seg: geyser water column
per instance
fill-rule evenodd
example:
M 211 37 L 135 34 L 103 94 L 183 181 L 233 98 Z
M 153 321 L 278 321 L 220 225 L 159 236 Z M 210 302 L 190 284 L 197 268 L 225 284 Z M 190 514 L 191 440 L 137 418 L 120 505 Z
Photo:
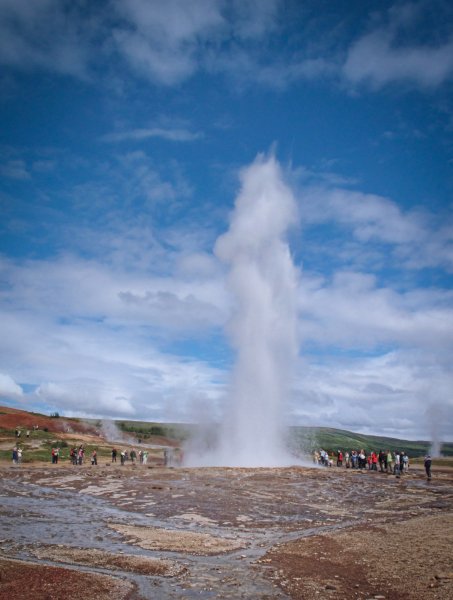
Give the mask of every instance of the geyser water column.
M 242 187 L 231 216 L 229 230 L 216 241 L 215 253 L 229 268 L 227 284 L 233 298 L 234 306 L 231 318 L 227 326 L 227 334 L 236 353 L 236 360 L 227 401 L 216 463 L 234 466 L 275 466 L 289 463 L 291 459 L 285 449 L 282 427 L 287 395 L 292 382 L 292 376 L 298 349 L 297 339 L 296 302 L 297 274 L 284 236 L 296 217 L 296 205 L 291 191 L 284 183 L 280 167 L 275 158 L 259 156 L 253 164 L 241 172 Z

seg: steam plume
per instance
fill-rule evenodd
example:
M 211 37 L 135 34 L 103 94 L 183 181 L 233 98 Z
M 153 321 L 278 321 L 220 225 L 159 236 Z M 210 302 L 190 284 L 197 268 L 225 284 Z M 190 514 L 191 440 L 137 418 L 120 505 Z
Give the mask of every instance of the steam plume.
M 210 463 L 234 466 L 272 466 L 290 463 L 290 459 L 284 448 L 282 429 L 282 416 L 285 411 L 285 402 L 297 353 L 296 324 L 296 298 L 297 276 L 285 238 L 286 231 L 295 220 L 296 208 L 292 193 L 283 181 L 280 168 L 274 157 L 266 158 L 259 156 L 253 164 L 241 172 L 242 187 L 235 204 L 228 231 L 217 240 L 214 253 L 229 267 L 228 286 L 235 301 L 233 313 L 227 328 L 227 333 L 237 356 L 218 446 L 215 454 L 204 458 Z

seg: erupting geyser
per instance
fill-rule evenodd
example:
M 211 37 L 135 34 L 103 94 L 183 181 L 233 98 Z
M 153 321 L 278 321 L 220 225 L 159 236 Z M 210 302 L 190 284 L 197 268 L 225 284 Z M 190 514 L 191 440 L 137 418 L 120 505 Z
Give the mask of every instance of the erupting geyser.
M 231 217 L 229 230 L 216 241 L 215 253 L 229 268 L 227 284 L 234 301 L 233 313 L 227 327 L 228 336 L 237 356 L 225 409 L 218 447 L 200 460 L 204 463 L 229 466 L 274 466 L 290 464 L 291 459 L 285 448 L 282 429 L 285 404 L 291 382 L 297 351 L 296 295 L 297 274 L 284 236 L 296 217 L 296 206 L 292 193 L 283 181 L 280 167 L 274 157 L 266 158 L 261 156 L 240 174 L 242 186 Z

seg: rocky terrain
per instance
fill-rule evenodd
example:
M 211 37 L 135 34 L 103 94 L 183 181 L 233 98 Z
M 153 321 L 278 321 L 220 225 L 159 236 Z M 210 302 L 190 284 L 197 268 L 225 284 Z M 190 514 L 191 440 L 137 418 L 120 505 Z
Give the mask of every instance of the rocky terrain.
M 113 464 L 104 459 L 97 466 L 5 464 L 0 469 L 1 518 L 0 523 L 0 598 L 5 600 L 74 599 L 180 599 L 184 598 L 327 599 L 450 600 L 453 596 L 453 473 L 449 467 L 435 469 L 432 481 L 427 483 L 422 470 L 412 467 L 404 477 L 340 468 L 310 468 L 298 466 L 274 469 L 205 468 L 165 468 L 149 465 Z

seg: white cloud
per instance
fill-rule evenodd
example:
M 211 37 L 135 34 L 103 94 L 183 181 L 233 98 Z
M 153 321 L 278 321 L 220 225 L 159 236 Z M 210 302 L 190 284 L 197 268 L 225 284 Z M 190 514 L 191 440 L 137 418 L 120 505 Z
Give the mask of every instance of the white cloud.
M 127 415 L 138 418 L 162 418 L 170 413 L 176 418 L 184 416 L 191 398 L 201 393 L 208 398 L 217 398 L 223 373 L 200 360 L 172 355 L 168 350 L 169 346 L 195 334 L 195 342 L 220 326 L 225 316 L 222 307 L 222 288 L 219 284 L 203 277 L 203 270 L 192 268 L 192 274 L 198 273 L 198 281 L 186 279 L 180 281 L 176 278 L 154 278 L 147 272 L 120 271 L 95 262 L 66 257 L 51 261 L 30 261 L 20 264 L 2 262 L 2 277 L 9 282 L 9 291 L 0 298 L 0 318 L 4 325 L 0 342 L 3 369 L 23 381 L 38 386 L 38 399 L 65 414 Z M 1 382 L 14 393 L 13 380 L 5 379 Z
M 136 74 L 155 83 L 171 86 L 185 81 L 214 60 L 217 70 L 227 69 L 231 73 L 236 71 L 235 63 L 237 58 L 236 47 L 249 46 L 259 49 L 258 43 L 268 35 L 278 30 L 281 0 L 244 0 L 240 1 L 210 0 L 168 0 L 164 3 L 158 0 L 110 0 L 103 4 L 64 3 L 53 0 L 3 0 L 0 4 L 0 64 L 26 70 L 43 69 L 87 80 L 95 77 L 95 68 L 114 58 L 116 74 L 121 72 L 121 64 L 126 63 Z M 265 74 L 265 68 L 256 69 L 259 63 L 254 58 L 247 73 L 251 77 L 255 72 L 262 73 L 262 81 L 273 84 L 273 78 Z M 274 71 L 274 76 L 280 72 L 282 65 Z
M 421 43 L 411 36 L 411 41 L 401 42 L 401 38 L 407 38 L 417 25 L 423 27 L 423 7 L 425 3 L 409 3 L 392 7 L 388 14 L 388 22 L 363 35 L 350 48 L 342 71 L 347 80 L 353 84 L 365 84 L 376 90 L 390 83 L 401 83 L 412 84 L 422 88 L 431 89 L 438 87 L 453 77 L 453 39 L 451 35 L 443 40 L 441 35 L 436 37 L 434 41 Z M 441 6 L 438 6 L 439 12 L 442 13 Z
M 220 12 L 221 2 L 208 0 L 197 0 L 190 2 L 183 2 L 179 0 L 171 0 L 164 3 L 141 0 L 132 0 L 126 3 L 119 1 L 114 3 L 116 9 L 126 20 L 125 26 L 114 31 L 113 36 L 119 50 L 135 70 L 148 78 L 167 85 L 175 84 L 191 76 L 198 68 L 198 52 L 200 43 L 216 31 L 225 22 Z
M 120 142 L 130 140 L 138 141 L 153 138 L 158 138 L 175 142 L 190 142 L 201 138 L 202 134 L 183 129 L 177 129 L 154 127 L 152 128 L 142 128 L 108 134 L 103 136 L 102 140 L 108 142 Z
M 338 48 L 346 39 L 339 40 L 339 31 L 346 32 L 342 23 L 337 30 L 329 25 L 329 18 L 321 19 L 307 7 L 295 12 L 302 29 L 295 35 L 284 3 L 280 0 L 168 0 L 164 3 L 157 0 L 110 0 L 102 4 L 64 3 L 55 0 L 3 0 L 0 4 L 0 64 L 25 70 L 43 69 L 89 81 L 94 79 L 102 66 L 110 80 L 123 81 L 132 72 L 151 83 L 167 86 L 179 85 L 201 71 L 227 75 L 236 85 L 245 87 L 253 83 L 283 89 L 298 81 L 342 77 L 353 86 L 364 84 L 376 90 L 395 81 L 431 90 L 450 80 L 453 74 L 453 38 L 435 27 L 436 33 L 419 42 L 418 31 L 431 4 L 424 2 L 399 4 L 372 18 L 372 28 L 350 44 L 344 60 Z M 149 128 L 111 134 L 111 141 L 157 137 L 181 141 L 196 133 Z M 446 23 L 451 15 L 440 2 L 436 24 L 444 14 Z M 276 54 L 274 41 L 284 35 L 287 42 Z M 335 41 L 321 43 L 319 39 Z M 323 32 L 320 27 L 330 28 Z
M 23 391 L 21 387 L 15 382 L 13 378 L 6 374 L 0 373 L 0 398 L 11 398 L 19 397 L 23 396 Z
M 326 69 L 326 63 L 317 57 L 292 61 L 288 68 L 286 60 L 278 60 L 276 64 L 269 64 L 270 55 L 265 50 L 270 35 L 279 32 L 282 1 L 278 0 L 236 0 L 227 2 L 223 0 L 196 0 L 188 3 L 183 0 L 171 0 L 165 3 L 136 0 L 127 3 L 115 1 L 115 8 L 124 20 L 112 33 L 119 52 L 126 59 L 136 72 L 152 81 L 167 85 L 174 85 L 186 80 L 201 70 L 225 74 L 243 83 L 252 81 L 275 87 L 284 87 L 290 82 L 301 77 L 313 78 Z
M 412 209 L 404 212 L 393 200 L 380 196 L 327 185 L 315 186 L 302 186 L 300 194 L 300 207 L 302 222 L 306 228 L 323 224 L 329 224 L 344 232 L 352 232 L 355 242 L 349 254 L 356 261 L 362 261 L 367 252 L 372 252 L 375 245 L 384 244 L 391 251 L 395 266 L 416 269 L 427 267 L 441 267 L 453 272 L 453 230 L 446 216 L 441 223 L 439 218 L 425 210 Z M 336 244 L 334 251 L 337 258 L 342 253 L 345 260 L 352 240 L 347 236 L 342 245 Z
M 383 346 L 393 345 L 422 348 L 435 354 L 441 361 L 446 351 L 452 351 L 453 329 L 453 311 L 452 307 L 453 293 L 439 290 L 426 290 L 422 293 L 413 291 L 401 292 L 388 288 L 378 286 L 375 277 L 368 274 L 337 271 L 331 281 L 315 279 L 311 282 L 307 273 L 302 280 L 300 302 L 303 317 L 300 324 L 301 334 L 306 341 L 324 346 L 330 345 L 345 349 L 374 349 Z
M 404 243 L 419 240 L 422 229 L 421 219 L 415 214 L 404 214 L 394 202 L 386 198 L 372 194 L 366 194 L 352 190 L 337 188 L 318 187 L 304 190 L 302 199 L 303 207 L 303 218 L 311 223 L 333 220 L 344 225 L 352 228 L 355 237 L 364 243 L 374 239 L 389 243 Z
M 35 393 L 39 400 L 51 406 L 55 406 L 64 411 L 65 416 L 72 413 L 87 414 L 107 414 L 111 412 L 112 416 L 125 415 L 134 415 L 135 410 L 126 392 L 104 382 L 76 380 L 61 384 L 52 382 L 43 383 L 36 389 Z
M 299 423 L 316 426 L 324 426 L 327 421 L 331 426 L 366 433 L 413 439 L 427 439 L 450 440 L 453 427 L 453 378 L 447 365 L 440 366 L 427 354 L 412 350 L 396 350 L 367 358 L 359 357 L 333 357 L 329 360 L 310 364 L 306 360 L 300 367 L 300 375 L 292 406 Z

